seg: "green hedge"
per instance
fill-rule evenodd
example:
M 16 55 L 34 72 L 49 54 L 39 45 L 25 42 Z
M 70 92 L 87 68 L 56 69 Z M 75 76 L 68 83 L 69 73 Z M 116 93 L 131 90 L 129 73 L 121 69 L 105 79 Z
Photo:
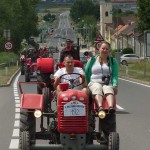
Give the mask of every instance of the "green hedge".
M 19 58 L 20 57 L 16 54 L 12 52 L 0 52 L 0 63 L 7 63 L 11 62 L 15 60 L 18 60 Z

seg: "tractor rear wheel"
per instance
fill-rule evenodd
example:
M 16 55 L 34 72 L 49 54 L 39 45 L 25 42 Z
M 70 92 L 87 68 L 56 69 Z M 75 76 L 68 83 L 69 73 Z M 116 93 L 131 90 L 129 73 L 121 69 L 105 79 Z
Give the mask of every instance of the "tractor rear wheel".
M 21 74 L 22 75 L 26 74 L 25 73 L 24 69 L 24 65 L 21 65 L 21 70 L 20 68 Z
M 20 132 L 19 146 L 19 149 L 24 150 L 30 150 L 30 135 L 28 131 L 22 131 L 24 132 Z
M 20 132 L 27 131 L 28 131 L 30 135 L 31 143 L 35 143 L 35 139 L 36 127 L 36 118 L 34 117 L 34 113 L 32 112 L 28 112 L 28 110 L 21 110 L 20 115 Z
M 25 82 L 30 82 L 30 68 L 27 66 L 25 66 Z

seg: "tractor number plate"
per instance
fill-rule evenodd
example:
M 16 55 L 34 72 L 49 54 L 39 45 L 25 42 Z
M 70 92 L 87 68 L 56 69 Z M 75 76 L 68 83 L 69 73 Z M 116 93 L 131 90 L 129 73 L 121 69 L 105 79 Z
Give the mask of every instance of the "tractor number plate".
M 72 100 L 74 101 L 71 101 L 64 105 L 64 116 L 85 116 L 86 114 L 85 104 L 82 103 L 76 100 Z

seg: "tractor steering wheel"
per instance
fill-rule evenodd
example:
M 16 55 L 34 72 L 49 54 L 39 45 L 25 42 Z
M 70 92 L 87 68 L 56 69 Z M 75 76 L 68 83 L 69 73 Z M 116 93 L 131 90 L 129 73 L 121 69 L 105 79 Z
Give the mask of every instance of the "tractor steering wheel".
M 72 89 L 75 87 L 82 85 L 85 81 L 86 80 L 82 77 L 84 76 L 78 73 L 66 73 L 68 74 L 64 74 L 60 76 L 60 81 L 61 79 L 68 80 L 70 84 L 69 88 Z M 80 84 L 80 82 L 75 84 L 75 81 L 77 81 L 77 78 L 79 82 L 80 77 L 82 82 Z M 68 77 L 69 74 L 70 79 L 66 78 Z M 72 75 L 77 75 L 75 77 Z

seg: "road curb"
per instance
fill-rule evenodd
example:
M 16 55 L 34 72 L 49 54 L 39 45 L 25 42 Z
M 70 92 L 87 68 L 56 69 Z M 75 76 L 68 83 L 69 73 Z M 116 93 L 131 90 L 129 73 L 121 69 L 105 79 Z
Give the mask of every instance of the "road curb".
M 19 73 L 20 69 L 20 68 L 12 75 L 7 83 L 7 84 L 0 85 L 0 87 L 6 87 L 11 85 L 12 81 L 17 74 Z

